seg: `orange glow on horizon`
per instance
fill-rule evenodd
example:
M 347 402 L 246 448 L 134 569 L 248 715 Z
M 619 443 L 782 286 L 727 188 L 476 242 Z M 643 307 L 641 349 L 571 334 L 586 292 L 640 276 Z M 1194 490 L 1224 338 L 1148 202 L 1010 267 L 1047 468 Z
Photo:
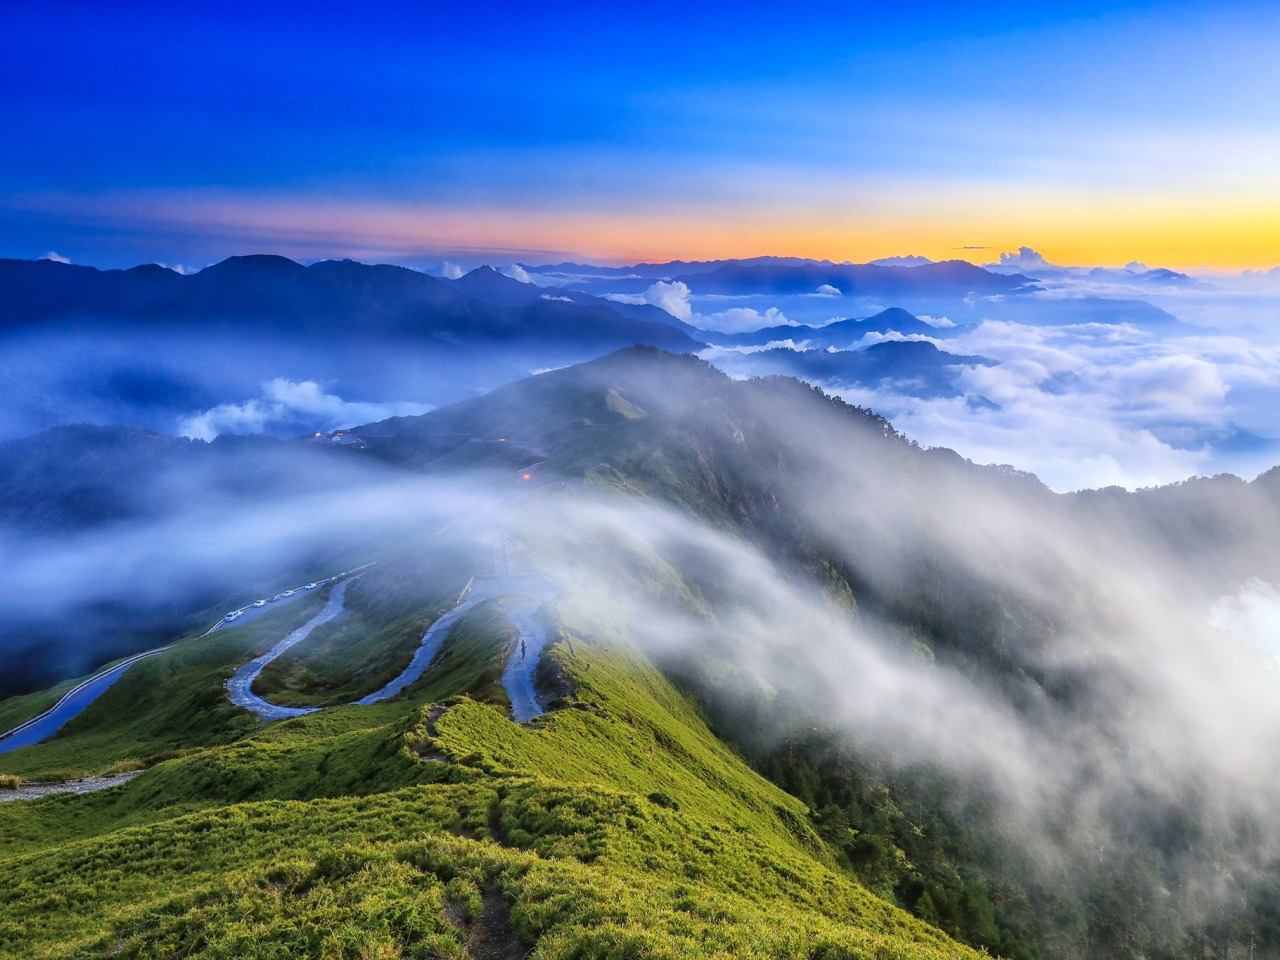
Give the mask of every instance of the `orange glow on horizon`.
M 937 190 L 934 198 L 888 194 L 869 209 L 855 211 L 725 207 L 711 209 L 590 211 L 396 206 L 356 201 L 313 202 L 241 195 L 196 197 L 169 195 L 41 198 L 40 209 L 76 208 L 84 215 L 118 223 L 122 218 L 157 227 L 237 236 L 230 253 L 275 252 L 301 259 L 343 255 L 366 260 L 447 257 L 449 252 L 491 258 L 493 263 L 544 263 L 564 259 L 613 264 L 741 258 L 769 255 L 858 262 L 907 254 L 984 263 L 1024 245 L 1061 264 L 1118 266 L 1134 260 L 1176 269 L 1269 269 L 1280 264 L 1280 197 L 1172 200 L 1149 196 L 1045 196 L 991 188 L 965 194 Z

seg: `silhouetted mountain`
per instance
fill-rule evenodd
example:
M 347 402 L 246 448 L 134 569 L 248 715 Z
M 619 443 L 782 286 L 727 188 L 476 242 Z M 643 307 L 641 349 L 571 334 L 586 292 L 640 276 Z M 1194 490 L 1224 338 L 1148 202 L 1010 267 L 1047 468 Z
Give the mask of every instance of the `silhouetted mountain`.
M 545 292 L 542 288 L 507 277 L 490 266 L 481 266 L 459 278 L 447 281 L 453 288 L 475 299 L 498 306 L 526 306 L 540 299 Z
M 113 320 L 184 329 L 200 323 L 260 330 L 265 327 L 275 334 L 339 335 L 365 337 L 390 336 L 453 345 L 497 340 L 525 345 L 574 345 L 581 357 L 630 343 L 646 343 L 674 349 L 691 349 L 697 342 L 668 324 L 626 317 L 596 297 L 585 303 L 542 299 L 541 292 L 491 271 L 474 273 L 459 286 L 402 267 L 326 260 L 308 268 L 280 256 L 234 256 L 188 277 L 156 266 L 104 271 L 48 261 L 0 260 L 0 324 L 11 329 L 57 320 Z
M 546 288 L 523 282 L 507 276 L 488 266 L 482 266 L 455 280 L 446 281 L 470 297 L 499 307 L 522 307 L 543 301 L 606 309 L 632 320 L 673 327 L 694 338 L 700 338 L 701 331 L 651 304 L 630 304 L 556 287 Z
M 719 346 L 761 346 L 769 343 L 790 340 L 797 343 L 805 342 L 812 347 L 828 347 L 847 348 L 858 342 L 867 332 L 886 333 L 894 332 L 905 335 L 918 334 L 935 337 L 946 334 L 945 330 L 931 326 L 902 308 L 891 307 L 871 317 L 860 319 L 841 320 L 821 326 L 803 325 L 777 325 L 740 333 L 723 333 L 712 331 L 699 331 L 698 338 Z
M 57 428 L 26 438 L 0 443 L 0 527 L 33 531 L 84 530 L 119 521 L 168 514 L 183 500 L 210 505 L 250 500 L 262 501 L 307 489 L 320 489 L 352 479 L 351 469 L 361 463 L 351 450 L 325 444 L 285 441 L 263 436 L 223 436 L 209 442 L 165 436 L 129 427 L 80 424 Z M 157 489 L 167 489 L 175 499 L 157 498 Z M 165 482 L 168 475 L 176 477 L 172 484 Z
M 852 386 L 859 385 L 876 386 L 885 381 L 901 383 L 898 392 L 922 398 L 959 396 L 961 392 L 953 384 L 956 366 L 990 365 L 995 362 L 982 357 L 945 353 L 928 341 L 886 341 L 860 350 L 832 350 L 820 349 L 798 350 L 778 348 L 737 356 L 724 356 L 717 359 L 717 365 L 728 372 L 738 375 L 782 374 L 825 385 Z
M 752 265 L 734 263 L 703 273 L 681 275 L 677 278 L 699 294 L 741 295 L 766 293 L 793 294 L 812 292 L 825 285 L 834 287 L 846 296 L 962 296 L 969 293 L 985 294 L 1010 293 L 1023 289 L 1032 281 L 1023 276 L 994 274 L 964 261 L 947 261 L 912 267 L 822 264 L 818 263 Z
M 929 258 L 917 255 L 908 255 L 906 256 L 897 256 L 877 259 L 869 261 L 870 265 L 881 266 L 913 267 L 926 265 L 936 262 Z

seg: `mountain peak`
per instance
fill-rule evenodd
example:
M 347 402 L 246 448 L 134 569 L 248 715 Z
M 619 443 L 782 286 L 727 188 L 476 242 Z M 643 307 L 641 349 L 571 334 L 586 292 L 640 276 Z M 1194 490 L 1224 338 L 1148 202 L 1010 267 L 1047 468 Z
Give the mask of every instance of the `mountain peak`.
M 227 276 L 264 278 L 271 277 L 296 276 L 305 272 L 307 268 L 297 262 L 283 256 L 266 254 L 231 256 L 200 271 L 197 276 L 206 276 L 222 278 Z

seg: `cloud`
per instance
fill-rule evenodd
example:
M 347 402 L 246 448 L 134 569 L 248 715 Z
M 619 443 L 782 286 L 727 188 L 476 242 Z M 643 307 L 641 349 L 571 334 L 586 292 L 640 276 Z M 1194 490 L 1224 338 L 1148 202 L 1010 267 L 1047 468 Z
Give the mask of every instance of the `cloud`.
M 464 275 L 464 271 L 460 265 L 446 261 L 441 266 L 441 275 L 447 279 L 459 279 Z
M 735 307 L 720 311 L 705 313 L 695 311 L 691 302 L 689 287 L 681 281 L 658 281 L 653 284 L 641 295 L 612 294 L 607 297 L 621 302 L 638 303 L 648 303 L 659 307 L 677 318 L 703 329 L 729 333 L 751 331 L 771 326 L 794 325 L 778 307 L 770 307 L 762 312 L 754 308 Z M 699 299 L 712 300 L 733 299 L 720 297 L 708 297 Z
M 806 296 L 830 297 L 834 298 L 842 296 L 842 292 L 837 288 L 829 284 L 822 284 L 812 293 Z
M 689 287 L 681 281 L 657 281 L 642 294 L 605 294 L 607 299 L 631 304 L 648 303 L 659 307 L 678 319 L 696 326 L 701 329 L 728 333 L 753 331 L 769 326 L 796 325 L 777 307 L 770 307 L 762 312 L 754 308 L 738 307 L 707 313 L 695 311 L 691 299 Z M 714 295 L 698 298 L 703 301 L 721 301 L 739 298 Z
M 515 279 L 522 283 L 532 284 L 534 281 L 530 274 L 519 264 L 513 264 L 500 268 L 499 272 L 505 276 Z
M 776 307 L 771 307 L 762 312 L 746 307 L 737 307 L 710 314 L 696 314 L 694 318 L 695 325 L 702 329 L 728 333 L 752 331 L 766 327 L 790 325 L 795 325 Z
M 884 414 L 900 429 L 925 445 L 949 447 L 980 463 L 1010 463 L 1035 474 L 1057 491 L 1116 485 L 1132 488 L 1172 482 L 1200 473 L 1234 472 L 1248 478 L 1272 465 L 1280 454 L 1274 411 L 1280 402 L 1280 347 L 1266 347 L 1232 336 L 1160 338 L 1131 326 L 1094 323 L 1048 328 L 989 320 L 943 339 L 928 338 L 944 351 L 996 359 L 996 365 L 956 365 L 953 384 L 962 396 L 954 398 L 913 397 L 902 384 L 826 385 L 846 399 Z
M 1251 577 L 1237 587 L 1234 593 L 1224 595 L 1213 605 L 1208 618 L 1209 626 L 1238 642 L 1266 652 L 1280 662 L 1280 594 L 1272 584 L 1256 577 Z
M 1147 405 L 1158 407 L 1162 412 L 1176 411 L 1194 414 L 1202 411 L 1209 405 L 1223 400 L 1228 390 L 1216 366 L 1200 358 L 1184 355 L 1174 355 L 1139 361 L 1131 366 L 1119 370 L 1113 375 L 1119 398 L 1136 406 Z
M 70 264 L 70 260 L 54 251 L 50 251 L 40 258 L 41 259 L 66 264 Z
M 804 351 L 815 348 L 813 342 L 809 340 L 796 341 L 790 337 L 778 340 L 772 340 L 760 345 L 745 345 L 729 347 L 709 346 L 698 352 L 698 356 L 714 364 L 719 360 L 726 358 L 734 359 L 766 351 L 779 349 L 795 351 Z M 733 364 L 723 371 L 730 376 L 741 379 L 751 375 L 750 373 L 738 373 Z
M 999 258 L 999 266 L 1020 271 L 1027 270 L 1035 271 L 1058 270 L 1056 266 L 1048 262 L 1038 251 L 1023 245 L 1016 253 L 1000 253 Z
M 547 300 L 569 302 L 574 302 L 571 297 L 565 296 L 547 294 L 543 294 L 540 299 Z
M 956 323 L 946 316 L 935 317 L 925 314 L 919 314 L 917 318 L 931 326 L 941 329 L 955 328 Z
M 680 281 L 665 282 L 659 281 L 651 285 L 643 295 L 644 302 L 657 306 L 679 319 L 688 322 L 692 319 L 692 308 L 689 301 L 690 289 L 686 284 Z
M 276 378 L 262 384 L 263 396 L 240 403 L 224 403 L 181 419 L 178 434 L 195 439 L 210 440 L 222 434 L 255 434 L 281 432 L 331 431 L 396 416 L 421 415 L 433 409 L 431 405 L 408 401 L 378 403 L 345 401 L 337 395 L 326 393 L 316 381 L 298 381 Z
M 540 273 L 535 270 L 526 269 L 524 265 L 519 263 L 515 263 L 498 269 L 498 272 L 520 282 L 543 288 L 561 288 L 566 285 L 565 281 L 557 274 Z
M 634 304 L 650 304 L 658 307 L 676 318 L 686 322 L 691 322 L 693 315 L 693 309 L 690 302 L 690 288 L 682 281 L 656 281 L 641 294 L 605 294 L 605 298 L 618 302 Z

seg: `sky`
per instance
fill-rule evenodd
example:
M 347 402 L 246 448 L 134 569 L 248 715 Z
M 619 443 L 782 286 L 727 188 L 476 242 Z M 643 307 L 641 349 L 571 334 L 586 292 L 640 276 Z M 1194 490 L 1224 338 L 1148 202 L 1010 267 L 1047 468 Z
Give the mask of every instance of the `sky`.
M 79 3 L 6 5 L 0 49 L 0 257 L 60 256 L 102 267 L 152 261 L 195 268 L 239 252 L 276 252 L 302 259 L 343 256 L 408 263 L 578 259 L 615 262 L 776 254 L 859 260 L 910 253 L 980 262 L 1027 243 L 1055 262 L 1119 264 L 1135 260 L 1177 268 L 1270 268 L 1280 263 L 1280 97 L 1280 8 L 1264 3 L 813 4 L 767 9 L 742 4 L 442 5 Z

